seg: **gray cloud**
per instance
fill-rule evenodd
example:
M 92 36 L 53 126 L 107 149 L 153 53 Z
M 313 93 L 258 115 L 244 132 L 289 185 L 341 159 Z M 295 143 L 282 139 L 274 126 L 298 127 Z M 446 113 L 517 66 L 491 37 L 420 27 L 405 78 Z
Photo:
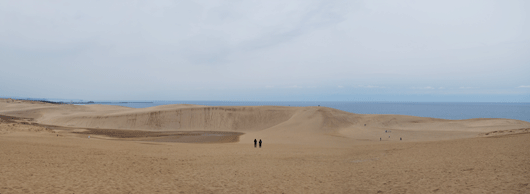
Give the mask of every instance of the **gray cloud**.
M 357 91 L 367 95 L 378 93 L 403 93 L 434 92 L 441 89 L 458 94 L 525 94 L 512 86 L 529 82 L 530 63 L 530 7 L 527 1 L 407 1 L 325 1 L 321 0 L 279 1 L 174 1 L 166 0 L 144 1 L 20 1 L 0 1 L 0 66 L 4 72 L 11 72 L 0 77 L 0 90 L 2 94 L 37 97 L 112 99 L 170 99 L 185 99 L 206 94 L 213 99 L 222 98 L 236 98 L 252 88 L 266 88 L 270 96 L 290 96 L 283 89 L 296 87 L 296 91 L 309 95 L 321 96 L 320 91 L 327 87 L 327 93 Z M 455 90 L 462 86 L 473 87 L 473 91 Z M 434 86 L 428 90 L 417 90 L 423 86 Z

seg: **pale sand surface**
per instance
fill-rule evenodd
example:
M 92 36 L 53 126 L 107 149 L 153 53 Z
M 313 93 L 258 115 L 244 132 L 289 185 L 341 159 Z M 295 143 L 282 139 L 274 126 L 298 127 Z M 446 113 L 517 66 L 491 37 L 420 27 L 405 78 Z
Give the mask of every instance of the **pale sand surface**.
M 59 105 L 0 99 L 0 148 L 0 193 L 42 192 L 49 193 L 249 193 L 499 193 L 530 193 L 530 122 L 506 119 L 474 119 L 457 121 L 397 115 L 359 115 L 322 107 L 210 107 L 191 105 L 170 105 L 138 109 L 115 106 L 93 105 L 83 106 Z M 264 148 L 254 148 L 251 141 L 255 138 L 264 140 Z

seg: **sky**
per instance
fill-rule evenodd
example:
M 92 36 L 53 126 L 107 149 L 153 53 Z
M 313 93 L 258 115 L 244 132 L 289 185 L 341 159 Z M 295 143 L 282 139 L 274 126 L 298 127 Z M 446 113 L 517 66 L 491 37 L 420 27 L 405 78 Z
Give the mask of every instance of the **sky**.
M 223 100 L 246 101 L 371 101 L 458 102 L 530 102 L 530 0 L 447 0 L 441 1 L 405 0 L 280 0 L 255 1 L 250 0 L 212 1 L 207 0 L 185 1 L 155 0 L 93 1 L 0 0 L 0 97 L 52 98 L 94 100 Z

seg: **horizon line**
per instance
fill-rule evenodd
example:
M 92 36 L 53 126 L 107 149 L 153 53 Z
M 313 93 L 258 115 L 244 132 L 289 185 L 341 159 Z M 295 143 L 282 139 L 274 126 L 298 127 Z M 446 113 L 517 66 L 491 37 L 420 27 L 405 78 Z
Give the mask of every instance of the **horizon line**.
M 144 103 L 167 102 L 309 102 L 345 102 L 368 103 L 530 103 L 530 102 L 520 101 L 457 101 L 381 101 L 379 100 L 375 101 L 353 100 L 91 100 L 69 99 L 58 99 L 54 100 L 54 98 L 31 98 L 9 97 L 0 97 L 0 99 L 26 100 L 33 101 L 47 101 L 54 102 L 75 103 L 86 103 L 90 102 L 95 104 L 102 103 Z

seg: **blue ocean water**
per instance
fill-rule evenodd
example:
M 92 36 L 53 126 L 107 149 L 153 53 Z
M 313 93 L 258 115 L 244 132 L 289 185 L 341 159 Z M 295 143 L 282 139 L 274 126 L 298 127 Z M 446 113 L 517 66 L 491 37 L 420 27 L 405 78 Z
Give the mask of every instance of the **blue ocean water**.
M 329 101 L 319 102 L 315 101 L 303 102 L 272 102 L 230 101 L 155 101 L 151 103 L 128 103 L 112 102 L 102 103 L 94 102 L 97 104 L 103 104 L 124 106 L 136 108 L 142 108 L 170 104 L 191 104 L 213 106 L 293 106 L 297 107 L 314 106 L 320 106 L 333 108 L 353 113 L 364 114 L 394 114 L 436 118 L 458 120 L 462 119 L 481 118 L 504 118 L 521 120 L 530 122 L 530 103 L 474 103 L 464 102 L 460 103 L 450 102 L 361 102 L 343 102 Z

